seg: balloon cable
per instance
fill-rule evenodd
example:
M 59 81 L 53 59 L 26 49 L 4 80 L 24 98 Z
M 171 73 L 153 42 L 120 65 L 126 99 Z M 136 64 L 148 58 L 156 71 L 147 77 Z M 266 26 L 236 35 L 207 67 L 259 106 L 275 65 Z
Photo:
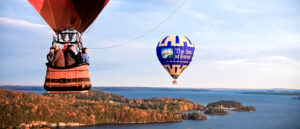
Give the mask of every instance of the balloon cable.
M 96 48 L 87 48 L 90 49 L 107 49 L 121 46 L 131 43 L 136 40 L 141 38 L 157 29 L 159 27 L 163 24 L 169 19 L 183 7 L 183 5 L 189 0 L 184 0 L 173 12 L 162 21 L 158 24 L 156 25 L 151 29 L 145 32 L 130 40 L 123 42 L 119 44 L 108 46 Z

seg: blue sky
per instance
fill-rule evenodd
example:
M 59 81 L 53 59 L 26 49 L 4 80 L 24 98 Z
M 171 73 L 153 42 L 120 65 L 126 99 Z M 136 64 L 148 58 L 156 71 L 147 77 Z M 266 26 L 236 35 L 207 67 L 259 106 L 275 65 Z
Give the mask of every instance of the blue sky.
M 91 79 L 94 86 L 133 86 L 206 88 L 300 88 L 300 0 L 242 0 L 213 0 L 209 1 L 203 0 L 188 0 L 179 11 L 158 28 L 145 36 L 126 45 L 114 48 L 102 50 L 89 50 L 89 54 L 91 63 L 90 68 Z M 45 62 L 52 37 L 51 30 L 26 0 L 0 0 L 0 41 L 2 50 L 0 52 L 0 85 L 30 85 L 43 86 L 46 69 Z M 149 30 L 161 22 L 175 10 L 184 0 L 111 0 L 92 26 L 84 33 L 83 40 L 85 46 L 89 48 L 102 47 L 113 45 L 128 41 Z M 178 80 L 178 85 L 174 86 L 171 83 L 172 79 L 158 61 L 155 50 L 158 41 L 168 35 L 184 35 L 190 38 L 195 44 L 196 48 L 193 60 L 187 70 L 182 73 Z

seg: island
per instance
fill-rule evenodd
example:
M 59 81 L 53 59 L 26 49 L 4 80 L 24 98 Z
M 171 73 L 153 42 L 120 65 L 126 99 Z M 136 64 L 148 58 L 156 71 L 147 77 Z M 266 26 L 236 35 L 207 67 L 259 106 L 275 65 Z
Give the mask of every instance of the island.
M 193 112 L 191 113 L 185 113 L 181 115 L 182 119 L 185 120 L 205 120 L 208 118 L 204 115 L 202 115 L 202 114 L 198 112 L 199 113 Z
M 256 108 L 253 106 L 242 106 L 244 107 L 237 108 L 232 110 L 232 111 L 243 112 L 251 112 L 256 111 Z
M 219 100 L 221 101 L 209 103 L 207 106 L 207 108 L 217 108 L 230 109 L 234 109 L 239 108 L 244 106 L 239 102 L 230 100 Z
M 229 113 L 225 110 L 226 109 L 221 108 L 209 108 L 203 113 L 211 115 L 225 115 Z
M 229 113 L 225 110 L 228 110 L 240 112 L 251 112 L 256 111 L 256 108 L 253 106 L 245 106 L 240 102 L 235 101 L 231 100 L 219 100 L 221 101 L 209 103 L 207 106 L 207 108 L 205 112 L 205 114 L 216 115 L 225 115 Z
M 128 99 L 122 96 L 101 91 L 91 90 L 85 93 L 67 94 L 39 94 L 27 92 L 3 89 L 0 89 L 0 128 L 13 128 L 36 127 L 46 127 L 69 126 L 82 126 L 100 124 L 127 124 L 148 123 L 171 122 L 179 122 L 185 119 L 206 119 L 206 117 L 198 114 L 186 115 L 180 115 L 184 112 L 191 110 L 206 110 L 205 106 L 199 104 L 195 104 L 191 101 L 185 99 L 169 98 L 136 99 Z

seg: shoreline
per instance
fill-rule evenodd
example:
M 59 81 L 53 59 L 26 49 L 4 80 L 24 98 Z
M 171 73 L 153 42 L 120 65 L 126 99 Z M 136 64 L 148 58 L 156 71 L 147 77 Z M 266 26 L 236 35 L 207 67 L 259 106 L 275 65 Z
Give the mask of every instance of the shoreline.
M 89 124 L 73 123 L 74 122 L 67 123 L 63 122 L 55 123 L 48 123 L 44 121 L 37 121 L 31 122 L 34 124 L 27 124 L 23 123 L 17 127 L 23 128 L 21 127 L 38 127 L 42 128 L 47 127 L 53 128 L 51 127 L 85 127 L 89 126 L 106 125 L 130 125 L 135 124 L 133 125 L 142 124 L 155 124 L 172 123 L 179 123 L 183 121 L 184 120 L 179 120 L 181 121 L 169 121 L 153 122 L 138 123 L 132 122 L 127 122 L 111 123 L 103 123 L 93 124 Z M 34 122 L 38 122 L 43 124 L 37 124 Z

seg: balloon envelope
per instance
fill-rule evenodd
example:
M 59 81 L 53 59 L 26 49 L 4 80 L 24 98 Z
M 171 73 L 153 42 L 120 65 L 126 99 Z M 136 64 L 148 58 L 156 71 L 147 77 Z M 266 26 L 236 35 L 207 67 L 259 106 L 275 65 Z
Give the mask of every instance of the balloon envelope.
M 56 33 L 59 33 L 67 29 L 74 29 L 81 33 L 83 33 L 93 22 L 97 17 L 99 14 L 109 1 L 110 0 L 28 0 L 30 3 L 35 9 L 43 18 Z
M 162 39 L 158 44 L 156 49 L 157 55 L 157 56 L 159 60 L 163 66 L 171 76 L 172 78 L 177 79 L 180 74 L 185 70 L 192 60 L 192 58 L 194 53 L 195 47 L 193 43 L 187 37 L 178 35 L 171 35 Z

